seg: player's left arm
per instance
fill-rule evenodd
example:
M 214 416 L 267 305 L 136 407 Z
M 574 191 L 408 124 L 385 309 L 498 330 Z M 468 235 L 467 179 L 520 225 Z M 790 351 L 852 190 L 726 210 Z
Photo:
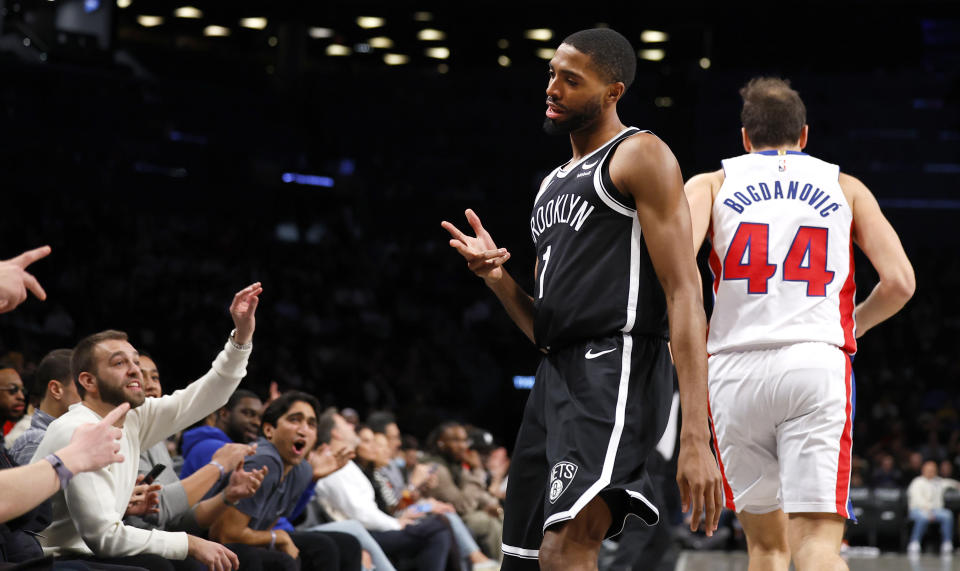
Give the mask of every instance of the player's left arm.
M 858 338 L 870 329 L 898 312 L 913 295 L 915 288 L 915 278 L 914 271 L 895 230 L 883 214 L 876 199 L 865 185 L 854 177 L 841 173 L 838 179 L 853 213 L 853 238 L 878 273 L 879 281 L 866 299 L 855 308 L 856 334 Z
M 724 179 L 723 170 L 706 173 L 696 175 L 687 181 L 683 187 L 690 210 L 694 252 L 698 251 L 703 243 L 710 226 L 714 195 L 722 184 Z
M 692 240 L 691 218 L 680 169 L 674 156 L 665 143 L 651 134 L 640 134 L 629 138 L 622 143 L 611 161 L 610 174 L 616 187 L 634 198 L 638 217 L 652 262 L 665 293 L 670 327 L 671 347 L 678 376 L 682 414 L 681 441 L 677 479 L 685 512 L 692 505 L 691 529 L 699 525 L 701 513 L 705 510 L 707 534 L 716 529 L 723 504 L 722 485 L 717 463 L 709 449 L 709 436 L 707 414 L 707 374 L 706 323 L 698 271 Z

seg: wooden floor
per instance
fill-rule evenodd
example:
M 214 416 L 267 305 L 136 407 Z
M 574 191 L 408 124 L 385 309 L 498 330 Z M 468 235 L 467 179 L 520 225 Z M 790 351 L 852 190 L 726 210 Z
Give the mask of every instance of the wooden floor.
M 941 557 L 937 555 L 925 555 L 913 557 L 898 553 L 886 553 L 873 556 L 848 555 L 846 558 L 850 571 L 960 571 L 960 554 L 950 557 Z M 742 552 L 694 551 L 680 552 L 674 571 L 747 571 L 747 555 Z

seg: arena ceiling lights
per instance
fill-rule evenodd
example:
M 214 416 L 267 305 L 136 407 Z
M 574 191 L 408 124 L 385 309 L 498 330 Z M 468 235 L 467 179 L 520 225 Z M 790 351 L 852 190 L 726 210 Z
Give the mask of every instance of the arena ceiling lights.
M 358 5 L 342 0 L 314 3 L 260 2 L 256 0 L 113 0 L 131 9 L 116 11 L 119 34 L 129 49 L 155 50 L 162 40 L 180 56 L 198 55 L 191 61 L 204 66 L 204 51 L 214 58 L 229 57 L 249 69 L 271 74 L 282 68 L 275 59 L 283 53 L 285 74 L 296 68 L 308 73 L 349 65 L 353 70 L 383 69 L 385 64 L 417 66 L 442 72 L 482 67 L 494 69 L 540 65 L 553 57 L 557 43 L 567 34 L 583 26 L 607 26 L 602 22 L 590 22 L 518 6 L 513 21 L 500 21 L 494 13 L 463 14 L 456 10 L 414 11 L 399 3 Z M 613 19 L 638 50 L 637 55 L 642 65 L 686 65 L 700 72 L 716 65 L 709 50 L 704 49 L 702 32 L 694 27 L 672 27 L 664 21 L 648 18 L 646 26 Z M 497 22 L 496 26 L 481 25 L 486 19 Z M 306 41 L 292 40 L 301 33 Z M 211 38 L 205 42 L 195 42 L 200 38 Z

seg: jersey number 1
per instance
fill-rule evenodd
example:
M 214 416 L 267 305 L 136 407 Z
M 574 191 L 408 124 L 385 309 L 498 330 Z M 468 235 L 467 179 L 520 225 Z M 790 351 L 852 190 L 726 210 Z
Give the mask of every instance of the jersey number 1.
M 538 299 L 542 299 L 544 290 L 544 279 L 548 263 L 549 262 L 552 245 L 548 245 L 542 257 L 543 262 L 543 266 L 540 272 L 539 281 L 538 279 L 539 285 Z
M 766 294 L 768 290 L 768 280 L 776 274 L 777 266 L 768 262 L 768 250 L 769 228 L 767 224 L 745 222 L 740 224 L 731 242 L 723 263 L 723 280 L 747 280 L 747 291 L 751 294 Z M 826 285 L 833 281 L 834 273 L 826 268 L 827 257 L 828 229 L 817 227 L 800 226 L 782 265 L 782 279 L 786 281 L 798 281 L 807 282 L 807 296 L 826 296 Z

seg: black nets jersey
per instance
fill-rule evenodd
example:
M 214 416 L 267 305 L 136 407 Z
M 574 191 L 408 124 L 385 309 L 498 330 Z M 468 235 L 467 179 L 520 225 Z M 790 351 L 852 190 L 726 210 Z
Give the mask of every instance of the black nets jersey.
M 620 142 L 641 130 L 628 127 L 596 150 L 574 163 L 556 168 L 543 182 L 534 203 L 530 226 L 538 257 L 533 294 L 535 307 L 534 332 L 538 346 L 549 349 L 618 332 L 668 336 L 665 296 L 650 259 L 632 198 L 623 195 L 615 188 L 609 175 L 609 161 Z

